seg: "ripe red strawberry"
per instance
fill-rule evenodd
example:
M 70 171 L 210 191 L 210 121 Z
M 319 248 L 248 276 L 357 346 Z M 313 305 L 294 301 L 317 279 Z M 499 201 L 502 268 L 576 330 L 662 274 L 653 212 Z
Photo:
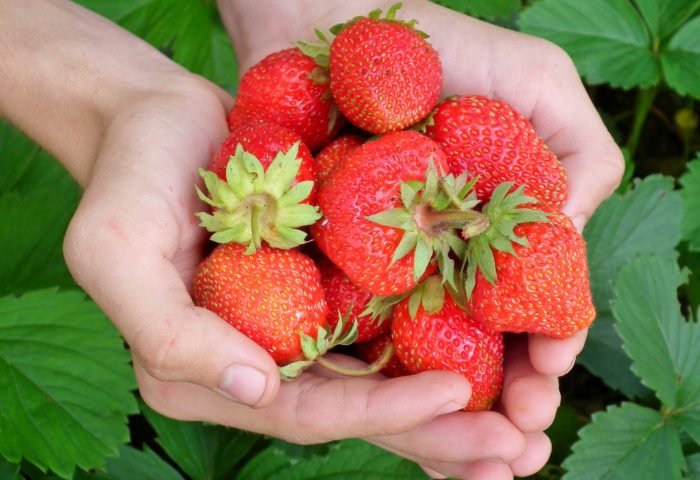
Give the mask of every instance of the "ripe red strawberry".
M 567 216 L 549 209 L 549 222 L 523 223 L 515 227 L 513 234 L 526 241 L 513 242 L 514 253 L 493 249 L 496 278 L 495 282 L 488 280 L 482 270 L 477 271 L 470 305 L 474 318 L 490 328 L 503 332 L 530 332 L 560 338 L 568 337 L 590 325 L 595 317 L 589 281 L 585 242 Z
M 425 35 L 413 28 L 414 22 L 401 22 L 394 17 L 399 4 L 388 11 L 385 18 L 380 18 L 381 11 L 372 12 L 369 17 L 355 19 L 344 25 L 330 45 L 329 65 L 331 90 L 337 105 L 350 122 L 365 130 L 376 134 L 399 130 L 418 122 L 428 114 L 438 101 L 442 84 L 442 70 L 438 54 L 426 40 Z
M 340 316 L 348 315 L 347 321 L 351 323 L 356 321 L 358 330 L 356 342 L 363 342 L 376 337 L 387 330 L 390 324 L 382 317 L 373 319 L 371 315 L 361 315 L 372 298 L 372 294 L 352 283 L 345 273 L 331 262 L 325 259 L 317 263 L 321 274 L 321 281 L 330 313 L 327 321 L 331 327 L 335 327 Z
M 211 240 L 221 243 L 234 242 L 248 245 L 247 253 L 252 253 L 265 242 L 273 247 L 287 249 L 296 247 L 306 242 L 306 232 L 300 228 L 310 225 L 321 217 L 318 208 L 312 204 L 315 193 L 315 166 L 309 150 L 291 130 L 262 120 L 254 120 L 249 123 L 236 127 L 225 141 L 210 164 L 211 171 L 199 170 L 210 196 L 197 189 L 199 198 L 213 207 L 211 214 L 204 212 L 198 214 L 202 227 L 213 233 Z
M 467 312 L 455 304 L 450 295 L 446 295 L 441 309 L 436 313 L 430 314 L 426 313 L 423 306 L 419 306 L 414 319 L 409 314 L 409 298 L 395 306 L 392 324 L 392 339 L 397 357 L 410 373 L 416 373 L 429 370 L 447 370 L 460 373 L 471 383 L 472 395 L 465 409 L 469 411 L 489 410 L 501 392 L 503 379 L 503 336 L 471 318 Z
M 207 168 L 224 181 L 226 177 L 226 168 L 231 157 L 235 154 L 237 146 L 240 144 L 246 152 L 253 154 L 259 161 L 266 170 L 279 152 L 288 152 L 292 146 L 299 142 L 297 157 L 301 162 L 294 184 L 306 181 L 316 181 L 316 169 L 315 162 L 311 153 L 299 135 L 289 129 L 265 120 L 255 119 L 234 126 L 229 135 L 224 141 Z M 303 203 L 313 204 L 315 200 L 315 187 Z
M 385 351 L 392 340 L 391 332 L 388 331 L 375 338 L 368 341 L 356 344 L 354 350 L 359 358 L 370 364 L 376 361 Z M 403 366 L 394 353 L 394 355 L 388 363 L 388 364 L 381 369 L 381 373 L 391 378 L 410 375 L 410 372 Z
M 470 177 L 478 176 L 476 188 L 478 198 L 487 201 L 497 185 L 511 180 L 518 186 L 525 186 L 527 192 L 542 202 L 560 209 L 567 197 L 567 179 L 564 167 L 536 133 L 531 123 L 506 103 L 481 96 L 460 96 L 443 100 L 436 108 L 426 128 L 426 133 L 442 147 L 448 157 L 450 171 L 455 174 L 468 172 Z
M 424 274 L 433 272 L 436 265 L 429 263 L 433 256 L 433 248 L 437 249 L 439 233 L 423 231 L 430 226 L 417 224 L 422 218 L 423 207 L 427 207 L 431 200 L 421 203 L 421 194 L 416 194 L 410 201 L 405 198 L 408 188 L 402 189 L 401 184 L 412 181 L 425 182 L 427 170 L 432 160 L 438 171 L 444 171 L 445 165 L 444 155 L 436 144 L 425 136 L 413 131 L 392 132 L 358 147 L 345 157 L 342 168 L 334 171 L 319 188 L 318 203 L 324 217 L 312 226 L 312 235 L 321 249 L 354 283 L 373 294 L 386 296 L 405 292 L 413 288 Z M 391 223 L 375 216 L 389 210 L 396 214 L 397 223 L 406 226 L 406 233 L 399 227 L 386 225 Z M 422 251 L 420 256 L 413 255 L 413 249 L 418 245 Z M 399 246 L 401 255 L 394 255 Z
M 318 182 L 323 182 L 340 163 L 345 156 L 357 147 L 361 145 L 364 140 L 358 135 L 349 134 L 338 137 L 325 146 L 315 157 L 316 161 L 317 177 Z
M 200 265 L 195 275 L 193 290 L 195 303 L 216 313 L 238 330 L 266 349 L 278 364 L 283 365 L 304 358 L 300 341 L 300 332 L 316 338 L 319 327 L 325 326 L 328 310 L 320 280 L 320 273 L 312 260 L 296 250 L 278 250 L 264 245 L 251 255 L 244 255 L 245 247 L 235 244 L 224 244 L 217 247 Z
M 297 48 L 290 48 L 269 55 L 248 70 L 241 79 L 234 108 L 229 115 L 229 124 L 232 128 L 253 118 L 264 119 L 288 128 L 297 133 L 311 150 L 316 150 L 333 138 L 343 124 L 343 119 L 333 101 L 329 88 L 328 72 L 303 53 Z

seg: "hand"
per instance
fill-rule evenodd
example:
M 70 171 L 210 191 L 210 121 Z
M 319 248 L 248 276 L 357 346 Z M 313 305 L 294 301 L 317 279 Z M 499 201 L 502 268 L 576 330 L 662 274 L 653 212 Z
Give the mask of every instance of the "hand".
M 481 94 L 507 102 L 532 121 L 536 130 L 563 163 L 568 173 L 569 199 L 563 209 L 580 231 L 600 203 L 611 194 L 620 182 L 624 168 L 621 152 L 607 131 L 586 93 L 572 60 L 558 47 L 546 41 L 484 23 L 428 2 L 408 0 L 398 15 L 419 20 L 418 28 L 431 35 L 429 41 L 439 51 L 444 70 L 443 95 L 464 94 Z M 494 414 L 453 413 L 399 435 L 369 438 L 373 442 L 422 464 L 433 475 L 440 473 L 468 479 L 492 479 L 528 475 L 540 469 L 547 460 L 551 446 L 542 432 L 551 424 L 560 401 L 557 378 L 571 370 L 588 334 L 584 331 L 561 341 L 537 335 L 517 340 L 508 350 L 505 385 L 499 410 L 521 433 L 519 440 L 515 430 L 499 437 L 513 446 L 524 439 L 520 456 L 501 455 L 509 465 L 488 462 L 486 451 L 480 456 L 480 426 L 493 430 L 505 418 Z M 313 27 L 325 28 L 379 7 L 386 9 L 393 1 L 360 0 L 339 7 L 322 1 L 307 0 L 281 6 L 270 0 L 257 1 L 254 9 L 237 0 L 218 0 L 222 15 L 233 38 L 242 72 L 271 52 L 289 47 L 294 39 L 312 39 Z M 268 16 L 269 8 L 278 7 L 279 27 L 262 32 L 254 26 Z M 303 12 L 315 12 L 312 21 L 284 22 L 285 18 L 308 18 Z M 235 22 L 245 12 L 246 23 Z M 427 440 L 433 435 L 438 443 Z

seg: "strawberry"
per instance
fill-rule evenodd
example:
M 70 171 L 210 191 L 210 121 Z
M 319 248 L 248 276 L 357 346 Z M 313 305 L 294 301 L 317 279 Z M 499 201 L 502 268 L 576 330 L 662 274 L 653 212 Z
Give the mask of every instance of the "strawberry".
M 315 157 L 316 162 L 317 176 L 318 182 L 323 182 L 340 163 L 343 158 L 354 149 L 362 144 L 364 140 L 359 135 L 349 134 L 338 137 L 326 145 Z
M 474 317 L 488 327 L 501 332 L 524 332 L 540 334 L 558 338 L 567 337 L 591 325 L 596 315 L 592 300 L 587 266 L 585 241 L 577 231 L 568 217 L 540 204 L 539 208 L 549 214 L 546 222 L 528 222 L 517 224 L 508 237 L 499 237 L 497 219 L 492 230 L 487 230 L 482 236 L 471 238 L 469 248 L 469 261 L 478 265 L 471 294 L 470 305 Z M 505 239 L 512 240 L 511 248 L 496 248 L 492 246 Z M 489 252 L 487 262 L 483 257 L 484 252 Z
M 383 19 L 379 10 L 370 13 L 368 17 L 354 19 L 348 23 L 333 30 L 336 36 L 330 44 L 329 65 L 331 91 L 340 111 L 355 125 L 367 131 L 377 134 L 400 130 L 417 122 L 426 116 L 438 101 L 442 84 L 442 70 L 438 54 L 426 40 L 426 35 L 413 28 L 414 22 L 403 22 L 396 19 L 395 14 L 400 4 L 391 7 Z
M 354 350 L 358 357 L 366 362 L 371 364 L 379 359 L 386 350 L 387 347 L 392 341 L 391 331 L 388 331 L 368 341 L 366 341 L 355 345 Z M 410 372 L 404 367 L 395 354 L 388 363 L 381 369 L 381 373 L 391 378 L 410 375 Z
M 440 145 L 447 155 L 450 171 L 456 175 L 467 171 L 470 177 L 478 177 L 476 185 L 477 198 L 488 200 L 496 186 L 507 181 L 524 186 L 530 195 L 555 208 L 561 208 L 567 197 L 567 179 L 564 167 L 536 133 L 531 123 L 506 103 L 481 96 L 460 96 L 442 100 L 426 123 L 426 134 Z
M 344 271 L 353 283 L 375 295 L 385 296 L 403 293 L 414 288 L 420 279 L 435 270 L 434 259 L 449 266 L 449 250 L 461 240 L 453 235 L 450 226 L 463 212 L 442 216 L 439 210 L 455 203 L 462 209 L 471 205 L 468 201 L 462 202 L 454 192 L 447 194 L 440 189 L 456 185 L 455 190 L 460 193 L 465 190 L 463 181 L 439 182 L 438 173 L 445 170 L 445 158 L 439 147 L 430 139 L 415 131 L 393 132 L 359 146 L 345 157 L 341 168 L 334 170 L 319 188 L 318 202 L 324 217 L 312 226 L 312 235 L 325 255 Z
M 222 144 L 207 168 L 223 180 L 226 180 L 226 168 L 231 157 L 235 154 L 237 146 L 241 145 L 243 149 L 257 158 L 266 170 L 279 152 L 288 152 L 293 145 L 298 144 L 297 158 L 302 161 L 295 179 L 294 184 L 305 181 L 316 182 L 316 164 L 309 149 L 298 135 L 291 130 L 268 121 L 257 119 L 236 125 Z M 313 204 L 315 195 L 315 188 L 303 202 Z
M 456 304 L 450 295 L 446 295 L 443 303 L 437 312 L 428 313 L 423 305 L 419 305 L 414 315 L 410 315 L 410 299 L 403 300 L 394 309 L 392 325 L 392 339 L 397 357 L 409 372 L 414 373 L 430 370 L 447 370 L 460 373 L 471 383 L 472 395 L 464 410 L 471 411 L 489 410 L 501 392 L 503 379 L 503 336 L 473 319 L 467 312 Z
M 251 255 L 244 255 L 245 247 L 231 243 L 218 246 L 199 266 L 194 278 L 193 295 L 196 304 L 213 311 L 234 327 L 267 350 L 279 366 L 304 359 L 300 337 L 300 332 L 316 339 L 319 328 L 325 327 L 328 311 L 318 269 L 312 260 L 296 250 L 279 250 L 264 245 Z
M 330 93 L 328 72 L 303 53 L 297 48 L 290 48 L 269 55 L 249 69 L 241 78 L 235 104 L 228 118 L 229 124 L 232 129 L 239 125 L 256 118 L 267 120 L 288 128 L 297 133 L 311 150 L 316 150 L 333 138 L 343 124 L 343 119 L 334 103 Z
M 385 321 L 384 317 L 375 318 L 369 315 L 362 315 L 373 295 L 352 283 L 342 270 L 327 260 L 317 262 L 321 275 L 321 281 L 325 294 L 325 298 L 330 311 L 329 324 L 333 328 L 337 323 L 339 316 L 348 315 L 346 321 L 358 323 L 358 334 L 356 342 L 362 342 L 372 339 L 388 329 L 389 323 Z
M 207 196 L 198 189 L 199 198 L 213 207 L 213 213 L 202 212 L 198 214 L 202 226 L 212 233 L 211 239 L 219 243 L 234 242 L 248 245 L 247 253 L 251 253 L 261 246 L 263 241 L 276 248 L 290 249 L 306 242 L 306 234 L 300 227 L 309 226 L 321 217 L 318 208 L 312 204 L 315 196 L 315 164 L 310 152 L 295 133 L 290 130 L 263 120 L 255 120 L 234 128 L 209 165 L 210 171 L 200 170 L 210 196 Z

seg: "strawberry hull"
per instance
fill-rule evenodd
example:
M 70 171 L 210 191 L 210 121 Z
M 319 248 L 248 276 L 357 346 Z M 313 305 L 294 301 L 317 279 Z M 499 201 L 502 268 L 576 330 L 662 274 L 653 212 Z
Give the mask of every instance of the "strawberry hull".
M 352 151 L 332 173 L 320 187 L 318 194 L 318 204 L 324 217 L 312 226 L 312 235 L 325 255 L 341 268 L 354 283 L 375 295 L 389 295 L 407 292 L 416 286 L 413 271 L 413 252 L 392 264 L 392 257 L 404 233 L 399 229 L 380 225 L 366 218 L 401 205 L 400 183 L 412 180 L 424 181 L 431 159 L 438 171 L 446 171 L 446 161 L 443 153 L 437 144 L 423 135 L 413 131 L 401 131 L 387 134 L 375 140 L 366 143 Z M 430 264 L 426 276 L 435 271 L 435 264 Z

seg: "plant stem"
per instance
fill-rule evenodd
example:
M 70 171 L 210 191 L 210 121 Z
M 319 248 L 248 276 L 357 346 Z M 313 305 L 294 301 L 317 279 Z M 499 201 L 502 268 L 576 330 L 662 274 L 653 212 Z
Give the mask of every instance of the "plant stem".
M 389 343 L 379 358 L 366 367 L 359 369 L 343 367 L 332 362 L 322 356 L 317 358 L 316 362 L 325 368 L 329 370 L 343 375 L 356 377 L 370 375 L 378 372 L 387 365 L 389 361 L 393 358 L 394 352 L 393 344 Z
M 659 90 L 658 84 L 652 87 L 641 89 L 637 94 L 637 100 L 634 111 L 634 119 L 632 123 L 632 130 L 625 146 L 628 152 L 627 156 L 629 165 L 626 165 L 627 168 L 633 168 L 634 164 L 632 163 L 639 139 L 642 134 L 642 129 Z

